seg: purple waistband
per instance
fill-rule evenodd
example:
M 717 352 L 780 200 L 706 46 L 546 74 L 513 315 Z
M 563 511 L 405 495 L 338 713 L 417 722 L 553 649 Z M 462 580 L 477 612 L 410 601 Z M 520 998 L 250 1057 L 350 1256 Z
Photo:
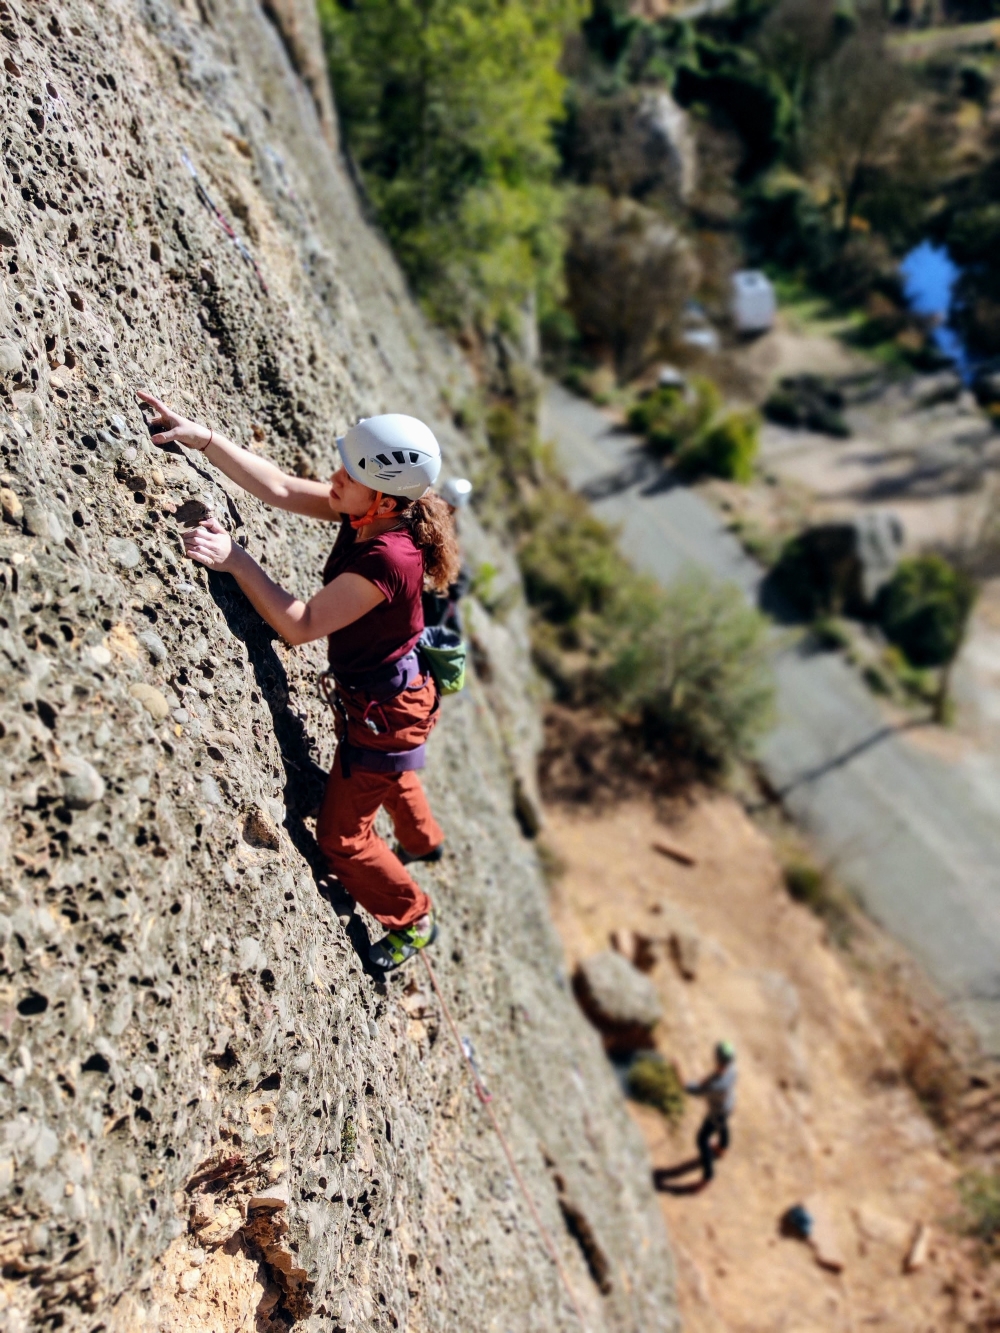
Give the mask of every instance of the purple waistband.
M 350 765 L 366 771 L 382 773 L 399 773 L 423 768 L 425 764 L 425 743 L 412 749 L 398 752 L 387 752 L 364 749 L 353 744 L 349 745 L 342 741 L 341 746 L 345 748 Z
M 421 671 L 416 649 L 413 649 L 396 662 L 353 680 L 349 680 L 333 673 L 337 683 L 350 692 L 363 692 L 374 702 L 385 702 L 406 689 Z

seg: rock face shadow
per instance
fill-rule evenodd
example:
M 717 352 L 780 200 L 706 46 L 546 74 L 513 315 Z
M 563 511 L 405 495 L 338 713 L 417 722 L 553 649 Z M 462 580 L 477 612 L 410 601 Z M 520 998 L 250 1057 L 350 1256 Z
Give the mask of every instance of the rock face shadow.
M 234 637 L 245 646 L 258 688 L 269 710 L 285 773 L 283 796 L 286 812 L 284 826 L 295 847 L 309 867 L 318 891 L 339 917 L 351 917 L 344 929 L 366 973 L 381 980 L 382 970 L 373 967 L 368 958 L 369 941 L 364 924 L 354 910 L 354 902 L 329 871 L 321 850 L 304 820 L 315 815 L 323 799 L 328 774 L 314 759 L 315 744 L 300 716 L 291 708 L 288 676 L 272 645 L 278 636 L 251 605 L 230 574 L 208 573 L 209 592 Z

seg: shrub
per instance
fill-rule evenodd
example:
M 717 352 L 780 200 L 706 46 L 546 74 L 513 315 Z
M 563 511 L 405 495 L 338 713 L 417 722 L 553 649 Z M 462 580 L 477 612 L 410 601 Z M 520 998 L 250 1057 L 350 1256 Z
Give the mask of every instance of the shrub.
M 549 621 L 565 625 L 584 612 L 601 613 L 626 568 L 617 548 L 616 533 L 592 514 L 585 499 L 567 489 L 551 484 L 543 487 L 527 505 L 522 519 L 528 534 L 520 548 L 520 562 L 528 601 Z
M 759 417 L 752 411 L 731 411 L 681 448 L 677 457 L 677 466 L 681 475 L 690 478 L 707 475 L 744 483 L 751 481 L 759 440 Z
M 949 663 L 958 651 L 975 598 L 975 588 L 971 579 L 940 556 L 930 555 L 901 561 L 893 577 L 880 592 L 876 602 L 876 616 L 888 638 L 901 649 L 914 666 L 939 666 Z
M 1000 1235 L 1000 1174 L 993 1172 L 974 1171 L 963 1177 L 959 1187 L 964 1213 L 962 1230 L 968 1235 L 976 1238 L 985 1246 L 993 1247 Z
M 716 583 L 703 574 L 695 573 L 676 581 L 663 595 L 655 614 L 638 607 L 632 614 L 646 617 L 604 670 L 604 682 L 621 710 L 641 713 L 649 738 L 663 740 L 720 769 L 747 753 L 769 721 L 773 695 L 766 638 L 766 623 L 760 614 L 748 606 L 741 591 L 733 585 Z
M 629 413 L 628 421 L 631 428 L 645 435 L 651 448 L 660 455 L 671 455 L 702 434 L 719 410 L 721 397 L 715 383 L 704 377 L 693 377 L 687 387 L 675 386 L 659 387 L 639 400 Z
M 849 943 L 852 933 L 851 915 L 842 891 L 837 888 L 825 871 L 806 859 L 797 859 L 786 864 L 783 871 L 786 888 L 791 898 L 805 906 L 824 922 L 832 939 L 843 948 Z
M 841 414 L 843 395 L 835 385 L 816 375 L 806 374 L 794 377 L 785 377 L 765 402 L 764 411 L 768 418 L 778 423 L 795 427 L 804 427 L 843 439 L 850 435 L 850 429 Z
M 684 1087 L 675 1066 L 656 1054 L 640 1054 L 632 1062 L 626 1074 L 626 1086 L 628 1095 L 637 1101 L 655 1107 L 673 1127 L 682 1119 L 685 1107 Z

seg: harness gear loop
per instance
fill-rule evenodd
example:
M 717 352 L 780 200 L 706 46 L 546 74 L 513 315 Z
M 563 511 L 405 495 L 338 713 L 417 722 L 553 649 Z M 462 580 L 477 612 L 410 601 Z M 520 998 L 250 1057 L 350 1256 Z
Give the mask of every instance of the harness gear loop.
M 384 493 L 376 490 L 374 499 L 367 512 L 361 518 L 350 518 L 350 526 L 357 531 L 377 520 L 378 516 L 376 512 L 381 502 L 384 497 Z
M 485 1111 L 498 1138 L 514 1178 L 525 1200 L 545 1249 L 557 1272 L 582 1330 L 587 1333 L 588 1326 L 573 1288 L 550 1233 L 544 1223 L 497 1118 L 492 1104 L 493 1098 L 482 1082 L 469 1042 L 468 1047 L 461 1037 L 454 1019 L 441 991 L 434 969 L 426 953 L 422 951 L 421 955 L 436 996 L 471 1077 L 476 1094 Z

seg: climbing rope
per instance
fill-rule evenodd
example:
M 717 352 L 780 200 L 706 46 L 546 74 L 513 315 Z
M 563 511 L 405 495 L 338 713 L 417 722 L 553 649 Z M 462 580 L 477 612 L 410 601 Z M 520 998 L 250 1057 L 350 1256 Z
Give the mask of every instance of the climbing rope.
M 422 950 L 421 957 L 425 965 L 434 991 L 472 1080 L 477 1097 L 483 1107 L 498 1138 L 514 1178 L 526 1202 L 546 1251 L 554 1265 L 581 1327 L 586 1333 L 587 1324 L 573 1288 L 553 1240 L 541 1217 L 533 1197 L 518 1167 L 509 1144 L 498 1121 L 492 1105 L 492 1096 L 483 1082 L 470 1043 L 462 1039 L 426 952 Z

